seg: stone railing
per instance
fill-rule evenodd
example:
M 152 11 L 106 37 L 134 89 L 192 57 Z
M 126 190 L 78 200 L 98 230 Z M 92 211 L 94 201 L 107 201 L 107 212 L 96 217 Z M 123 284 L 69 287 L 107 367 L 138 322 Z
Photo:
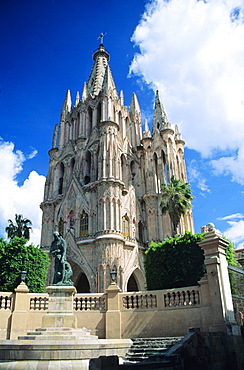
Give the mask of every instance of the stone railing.
M 106 294 L 76 294 L 74 298 L 74 306 L 73 306 L 75 311 L 82 311 L 93 310 L 106 311 Z
M 12 305 L 12 299 L 13 293 L 9 292 L 2 292 L 4 293 L 0 293 L 1 294 L 0 297 L 0 310 L 10 310 Z
M 146 292 L 124 293 L 120 294 L 122 299 L 122 309 L 154 309 L 160 307 L 160 309 L 170 308 L 174 308 L 193 307 L 200 305 L 200 288 L 197 286 L 195 287 L 179 288 L 167 290 L 163 290 L 159 291 L 144 293 Z
M 122 300 L 123 308 L 126 309 L 140 309 L 157 308 L 157 296 L 154 294 L 142 294 L 134 293 L 132 294 L 123 294 L 122 296 Z
M 48 309 L 48 303 L 49 299 L 48 294 L 43 294 L 41 293 L 37 294 L 33 294 L 32 292 L 30 299 L 30 310 L 36 310 L 40 311 L 44 310 L 44 311 Z
M 184 288 L 182 289 L 176 289 L 169 291 L 168 292 L 164 294 L 164 303 L 165 307 L 169 308 L 170 307 L 180 307 L 191 306 L 195 306 L 200 304 L 200 293 L 199 288 Z

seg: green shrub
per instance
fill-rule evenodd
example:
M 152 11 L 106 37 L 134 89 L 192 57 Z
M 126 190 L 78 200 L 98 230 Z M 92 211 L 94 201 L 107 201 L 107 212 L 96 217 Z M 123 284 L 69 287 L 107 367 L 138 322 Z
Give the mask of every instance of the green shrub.
M 14 291 L 14 290 L 20 282 L 21 271 L 27 271 L 26 284 L 30 290 L 30 292 L 39 293 L 44 292 L 48 266 L 49 266 L 49 258 L 47 254 L 33 245 L 26 245 L 26 239 L 17 237 L 15 237 L 8 242 L 0 237 L 0 291 Z
M 147 290 L 153 290 L 174 288 L 188 286 L 196 285 L 203 275 L 205 270 L 204 265 L 204 257 L 203 250 L 196 244 L 204 239 L 202 233 L 193 234 L 190 232 L 186 232 L 184 236 L 176 235 L 167 239 L 160 243 L 156 243 L 152 242 L 146 253 L 145 265 L 147 285 Z

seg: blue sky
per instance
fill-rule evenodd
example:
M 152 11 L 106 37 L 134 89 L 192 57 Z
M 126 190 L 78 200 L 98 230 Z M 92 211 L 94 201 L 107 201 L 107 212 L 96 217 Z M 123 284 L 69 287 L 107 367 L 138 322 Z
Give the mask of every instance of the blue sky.
M 0 183 L 0 235 L 4 235 L 7 219 L 14 219 L 15 213 L 20 213 L 33 221 L 32 242 L 39 244 L 41 217 L 39 205 L 42 200 L 44 183 L 48 168 L 48 157 L 54 125 L 59 122 L 60 111 L 67 89 L 71 89 L 73 102 L 77 91 L 82 91 L 84 81 L 87 81 L 93 63 L 92 54 L 99 44 L 98 36 L 103 32 L 107 32 L 103 42 L 111 57 L 110 63 L 117 90 L 124 90 L 125 104 L 129 105 L 132 93 L 137 93 L 142 112 L 143 119 L 147 118 L 150 125 L 152 121 L 154 94 L 158 88 L 170 122 L 178 125 L 186 143 L 185 155 L 188 171 L 188 178 L 195 196 L 193 212 L 196 232 L 200 231 L 201 226 L 211 222 L 240 248 L 244 243 L 244 84 L 244 3 L 239 0 L 211 0 L 207 1 L 187 0 L 118 1 L 48 0 L 37 1 L 25 0 L 0 0 L 1 57 L 0 62 L 0 156 L 1 160 Z

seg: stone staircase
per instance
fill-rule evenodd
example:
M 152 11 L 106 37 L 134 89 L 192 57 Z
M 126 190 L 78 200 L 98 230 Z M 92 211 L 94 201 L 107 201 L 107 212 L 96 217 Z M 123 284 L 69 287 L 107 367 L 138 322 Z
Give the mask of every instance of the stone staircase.
M 125 362 L 121 365 L 121 369 L 127 370 L 138 369 L 182 369 L 180 358 L 176 355 L 166 356 L 169 349 L 181 341 L 184 337 L 162 337 L 158 338 L 132 338 L 133 343 L 131 347 L 122 360 Z

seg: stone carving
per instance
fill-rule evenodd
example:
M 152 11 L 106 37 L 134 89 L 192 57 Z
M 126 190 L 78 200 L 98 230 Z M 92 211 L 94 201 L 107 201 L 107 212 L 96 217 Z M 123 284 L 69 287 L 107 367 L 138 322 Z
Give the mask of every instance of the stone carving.
M 67 262 L 66 257 L 66 243 L 65 241 L 59 233 L 59 232 L 56 231 L 52 234 L 54 235 L 54 239 L 51 245 L 50 249 L 50 253 L 55 259 L 55 268 L 54 273 L 53 284 L 51 285 L 59 285 L 66 286 L 73 285 L 73 283 L 70 278 L 73 274 L 73 272 L 70 264 Z

